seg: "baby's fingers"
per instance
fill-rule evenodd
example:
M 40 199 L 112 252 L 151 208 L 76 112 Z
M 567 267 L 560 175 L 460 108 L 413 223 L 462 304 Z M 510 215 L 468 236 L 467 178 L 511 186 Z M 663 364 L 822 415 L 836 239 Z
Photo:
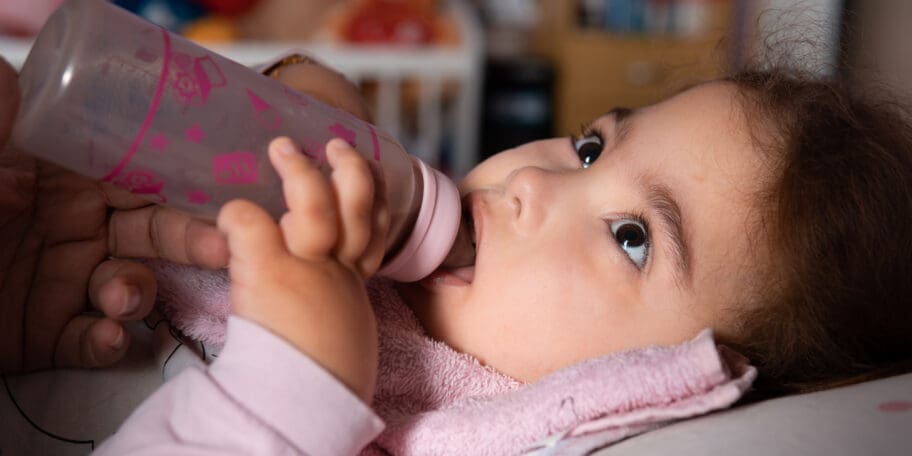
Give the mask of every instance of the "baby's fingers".
M 374 234 L 372 224 L 373 214 L 375 210 L 375 174 L 371 169 L 370 164 L 343 140 L 335 139 L 328 143 L 326 149 L 327 159 L 332 169 L 331 180 L 338 200 L 340 228 L 336 251 L 338 260 L 363 276 L 365 272 L 360 269 L 361 259 L 365 254 Z
M 230 266 L 233 278 L 235 273 L 243 273 L 248 270 L 257 270 L 259 265 L 264 264 L 287 255 L 282 234 L 272 217 L 261 207 L 249 201 L 241 200 L 233 200 L 224 205 L 219 212 L 217 222 L 218 229 L 226 234 L 230 258 Z
M 283 191 L 289 212 L 284 215 L 280 222 L 288 250 L 294 255 L 300 258 L 313 261 L 321 261 L 327 259 L 334 248 L 338 239 L 338 226 L 334 195 L 327 179 L 320 170 L 311 160 L 301 153 L 290 139 L 283 137 L 271 141 L 269 148 L 269 156 L 283 183 Z
M 364 277 L 368 277 L 374 274 L 379 268 L 387 249 L 387 238 L 390 222 L 390 211 L 385 189 L 385 178 L 381 170 L 377 167 L 370 167 L 374 177 L 374 194 L 371 234 L 371 239 L 357 265 L 359 273 Z

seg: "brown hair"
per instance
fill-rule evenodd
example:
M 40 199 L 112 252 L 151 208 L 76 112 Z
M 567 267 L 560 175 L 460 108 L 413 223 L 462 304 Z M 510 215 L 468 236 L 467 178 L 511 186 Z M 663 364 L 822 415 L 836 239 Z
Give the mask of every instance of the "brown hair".
M 744 71 L 724 79 L 738 86 L 743 108 L 752 125 L 766 125 L 776 132 L 771 138 L 753 131 L 761 150 L 773 151 L 779 174 L 771 189 L 760 197 L 765 210 L 763 235 L 768 236 L 774 261 L 761 289 L 753 297 L 761 303 L 746 313 L 739 341 L 727 341 L 751 359 L 761 373 L 755 385 L 762 396 L 811 391 L 908 371 L 912 365 L 912 125 L 904 108 L 893 99 L 866 93 L 844 81 L 813 78 L 793 70 L 775 69 L 762 71 Z

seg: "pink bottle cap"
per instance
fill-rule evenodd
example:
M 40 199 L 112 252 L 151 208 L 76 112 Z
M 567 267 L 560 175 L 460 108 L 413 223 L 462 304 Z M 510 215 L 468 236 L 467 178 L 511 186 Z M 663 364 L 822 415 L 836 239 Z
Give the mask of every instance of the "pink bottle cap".
M 440 172 L 430 167 L 420 160 L 415 159 L 421 172 L 423 184 L 423 195 L 415 226 L 402 248 L 394 257 L 382 266 L 378 273 L 383 276 L 401 282 L 414 282 L 429 275 L 442 264 L 453 246 L 458 231 L 461 214 L 461 204 L 459 192 L 452 180 Z

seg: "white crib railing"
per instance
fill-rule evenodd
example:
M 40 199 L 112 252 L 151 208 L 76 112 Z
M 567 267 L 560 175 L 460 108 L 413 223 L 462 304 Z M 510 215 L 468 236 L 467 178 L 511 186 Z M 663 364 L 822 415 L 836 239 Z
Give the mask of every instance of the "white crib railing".
M 294 50 L 300 50 L 339 70 L 355 83 L 376 83 L 377 91 L 371 107 L 378 126 L 402 141 L 409 151 L 433 166 L 443 166 L 443 152 L 447 152 L 447 172 L 454 178 L 462 178 L 478 161 L 483 51 L 483 32 L 477 18 L 464 0 L 445 1 L 445 12 L 458 26 L 459 36 L 458 45 L 398 48 L 374 46 L 355 46 L 326 41 L 292 42 L 239 42 L 222 45 L 206 45 L 213 51 L 246 65 L 260 64 Z M 18 68 L 23 64 L 32 41 L 0 36 L 0 54 Z M 414 119 L 404 119 L 402 85 L 416 83 L 418 99 Z
M 440 165 L 441 154 L 449 141 L 449 172 L 457 178 L 465 175 L 478 160 L 478 132 L 480 125 L 480 105 L 483 57 L 482 30 L 475 16 L 464 2 L 454 1 L 446 4 L 447 11 L 459 26 L 460 37 L 459 44 L 451 46 L 406 48 L 402 49 L 383 47 L 355 47 L 329 42 L 302 43 L 301 48 L 341 71 L 355 83 L 370 81 L 377 82 L 377 93 L 372 107 L 377 125 L 402 141 L 411 152 L 433 165 Z M 402 87 L 404 83 L 418 84 L 418 98 L 414 132 L 404 129 Z M 444 101 L 444 86 L 456 88 L 452 106 Z

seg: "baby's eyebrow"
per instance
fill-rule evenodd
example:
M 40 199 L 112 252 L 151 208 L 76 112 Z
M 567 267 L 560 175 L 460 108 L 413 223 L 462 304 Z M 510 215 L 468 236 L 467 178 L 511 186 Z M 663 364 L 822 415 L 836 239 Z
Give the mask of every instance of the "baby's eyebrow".
M 689 288 L 691 283 L 691 253 L 685 232 L 681 207 L 673 196 L 671 189 L 663 184 L 645 176 L 637 180 L 644 183 L 645 190 L 650 211 L 656 214 L 661 221 L 662 225 L 666 227 L 667 235 L 670 241 L 670 254 L 672 258 L 674 280 L 679 288 Z
M 681 207 L 668 186 L 658 181 L 654 176 L 642 175 L 637 180 L 642 186 L 650 212 L 656 214 L 665 230 L 670 243 L 669 251 L 672 258 L 674 280 L 679 288 L 689 288 L 691 283 L 691 253 L 685 232 Z M 629 136 L 634 126 L 634 118 L 635 110 L 624 107 L 615 107 L 606 114 L 614 119 L 614 126 L 615 132 L 614 147 L 620 146 Z

